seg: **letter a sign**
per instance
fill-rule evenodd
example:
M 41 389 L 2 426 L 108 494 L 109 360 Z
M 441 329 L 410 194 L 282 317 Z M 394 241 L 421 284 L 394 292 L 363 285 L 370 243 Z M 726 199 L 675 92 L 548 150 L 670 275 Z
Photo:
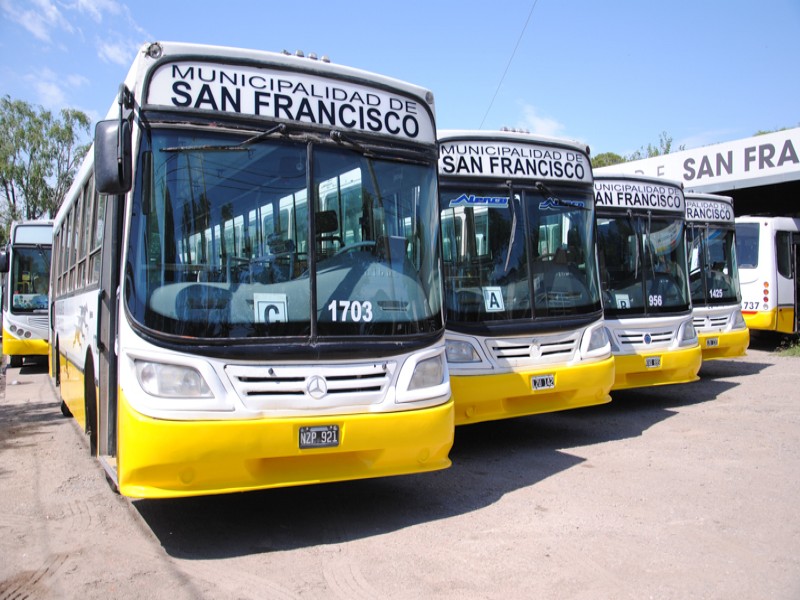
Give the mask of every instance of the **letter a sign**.
M 500 312 L 505 310 L 502 294 L 501 287 L 482 287 L 486 312 Z

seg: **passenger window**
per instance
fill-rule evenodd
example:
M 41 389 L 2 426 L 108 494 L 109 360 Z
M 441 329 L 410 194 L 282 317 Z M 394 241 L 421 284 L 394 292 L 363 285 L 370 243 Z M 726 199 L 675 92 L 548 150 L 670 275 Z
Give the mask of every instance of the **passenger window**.
M 782 231 L 776 232 L 777 269 L 780 275 L 787 278 L 792 278 L 792 253 L 791 236 L 790 232 Z

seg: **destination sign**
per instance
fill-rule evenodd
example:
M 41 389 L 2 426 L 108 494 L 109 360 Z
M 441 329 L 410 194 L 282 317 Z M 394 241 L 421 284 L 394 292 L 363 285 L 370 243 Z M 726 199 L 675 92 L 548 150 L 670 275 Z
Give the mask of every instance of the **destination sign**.
M 663 212 L 684 212 L 685 208 L 683 192 L 678 186 L 625 179 L 596 179 L 594 183 L 595 199 L 597 207 L 611 207 L 627 209 L 639 209 Z
M 410 97 L 389 91 L 317 75 L 253 66 L 225 65 L 192 61 L 169 63 L 160 66 L 152 76 L 145 103 L 153 105 L 264 117 L 366 132 L 427 143 L 435 143 L 435 128 L 431 114 L 421 103 Z
M 735 221 L 733 208 L 730 204 L 724 201 L 703 198 L 703 199 L 686 198 L 686 216 L 687 220 L 695 222 L 720 222 L 733 224 Z
M 592 171 L 588 157 L 581 152 L 544 145 L 509 142 L 504 140 L 440 141 L 439 173 L 443 175 L 458 176 L 473 176 L 527 179 L 549 181 L 592 182 Z

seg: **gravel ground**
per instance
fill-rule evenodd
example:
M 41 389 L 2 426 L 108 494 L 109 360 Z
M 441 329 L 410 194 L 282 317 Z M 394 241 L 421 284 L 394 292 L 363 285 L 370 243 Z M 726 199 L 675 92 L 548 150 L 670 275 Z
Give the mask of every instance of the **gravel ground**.
M 75 422 L 63 418 L 43 364 L 4 371 L 0 410 L 0 600 L 23 598 L 279 599 L 534 598 L 559 599 L 631 598 L 800 599 L 800 358 L 778 356 L 771 341 L 755 339 L 745 358 L 704 363 L 698 383 L 618 392 L 610 405 L 457 428 L 452 468 L 438 473 L 180 500 L 132 501 L 112 492 Z

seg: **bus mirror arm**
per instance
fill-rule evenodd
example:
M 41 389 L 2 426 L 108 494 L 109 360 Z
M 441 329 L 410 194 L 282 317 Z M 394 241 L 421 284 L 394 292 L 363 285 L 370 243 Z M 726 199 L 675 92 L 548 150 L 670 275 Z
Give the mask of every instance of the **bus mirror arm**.
M 119 108 L 119 119 L 98 122 L 95 130 L 94 145 L 95 173 L 95 180 L 97 191 L 102 194 L 120 194 L 125 193 L 131 189 L 132 177 L 132 161 L 131 128 L 130 122 L 125 118 L 124 109 L 133 107 L 133 99 L 131 93 L 123 84 L 120 88 L 118 100 Z

